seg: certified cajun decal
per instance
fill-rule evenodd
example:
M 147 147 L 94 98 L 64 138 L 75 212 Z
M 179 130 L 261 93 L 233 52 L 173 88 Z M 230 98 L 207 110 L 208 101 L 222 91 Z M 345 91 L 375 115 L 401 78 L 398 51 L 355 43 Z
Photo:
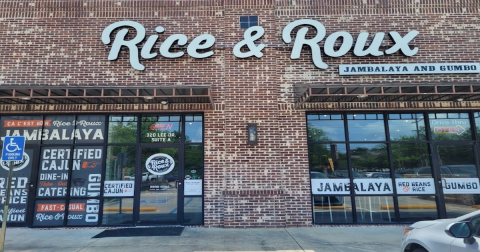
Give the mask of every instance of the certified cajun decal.
M 149 157 L 146 161 L 145 166 L 147 170 L 151 173 L 155 175 L 163 175 L 167 174 L 171 171 L 172 171 L 175 165 L 175 163 L 172 157 L 166 154 L 161 153 L 157 153 Z

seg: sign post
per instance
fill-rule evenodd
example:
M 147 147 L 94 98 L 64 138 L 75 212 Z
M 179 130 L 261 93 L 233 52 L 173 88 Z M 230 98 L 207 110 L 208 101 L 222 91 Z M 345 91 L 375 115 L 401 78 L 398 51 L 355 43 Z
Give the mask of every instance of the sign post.
M 19 137 L 5 137 L 3 147 L 2 154 L 2 158 L 1 156 L 2 161 L 9 161 L 9 173 L 7 183 L 6 200 L 5 198 L 4 209 L 2 219 L 2 225 L 0 237 L 0 252 L 4 251 L 5 238 L 6 230 L 6 225 L 8 217 L 8 207 L 10 199 L 11 182 L 13 174 L 13 167 L 14 161 L 22 161 L 23 157 L 25 142 L 25 137 Z

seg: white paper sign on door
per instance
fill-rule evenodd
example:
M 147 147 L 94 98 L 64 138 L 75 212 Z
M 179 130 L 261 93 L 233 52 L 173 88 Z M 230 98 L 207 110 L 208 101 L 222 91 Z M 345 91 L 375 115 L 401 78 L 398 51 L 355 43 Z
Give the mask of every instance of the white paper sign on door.
M 191 179 L 189 180 L 184 180 L 184 195 L 187 196 L 191 196 L 202 195 L 202 179 Z

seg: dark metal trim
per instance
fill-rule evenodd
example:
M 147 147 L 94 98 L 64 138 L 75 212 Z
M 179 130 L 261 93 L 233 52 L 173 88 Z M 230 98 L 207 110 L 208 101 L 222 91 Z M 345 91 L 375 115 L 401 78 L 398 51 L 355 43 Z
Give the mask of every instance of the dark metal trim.
M 172 87 L 166 86 L 120 87 L 30 87 L 15 86 L 8 88 L 4 87 L 0 89 L 0 104 L 53 104 L 148 104 L 167 103 L 194 104 L 209 104 L 213 108 L 213 102 L 210 86 L 176 86 Z
M 480 89 L 476 88 L 476 84 L 453 84 L 423 85 L 418 84 L 416 85 L 380 85 L 358 86 L 310 86 L 304 92 L 295 102 L 298 107 L 305 103 L 328 102 L 377 102 L 381 101 L 386 102 L 399 101 L 467 101 L 480 100 Z

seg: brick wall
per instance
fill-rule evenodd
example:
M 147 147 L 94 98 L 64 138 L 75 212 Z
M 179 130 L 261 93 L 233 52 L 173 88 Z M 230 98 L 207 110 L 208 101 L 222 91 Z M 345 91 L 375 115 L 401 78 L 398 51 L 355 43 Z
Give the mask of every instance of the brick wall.
M 333 0 L 323 1 L 301 0 L 292 1 L 282 0 L 166 0 L 77 0 L 9 1 L 0 1 L 0 46 L 2 50 L 0 80 L 1 86 L 127 86 L 210 85 L 215 109 L 205 111 L 205 226 L 226 227 L 262 227 L 307 226 L 312 224 L 304 110 L 295 109 L 295 86 L 312 84 L 329 85 L 449 83 L 478 83 L 479 74 L 349 76 L 339 77 L 338 64 L 389 63 L 477 62 L 480 57 L 479 21 L 480 3 L 475 0 L 448 1 L 444 0 L 419 1 L 415 0 Z M 356 37 L 359 32 L 366 31 L 370 33 L 396 31 L 403 35 L 412 29 L 421 32 L 411 44 L 419 48 L 418 54 L 408 58 L 399 53 L 377 57 L 354 57 L 351 53 L 339 58 L 321 57 L 330 67 L 325 70 L 314 68 L 309 51 L 304 50 L 300 59 L 290 60 L 291 47 L 281 40 L 282 28 L 292 21 L 305 18 L 314 19 L 324 23 L 328 35 L 336 31 L 346 30 Z M 109 47 L 102 44 L 100 38 L 102 30 L 108 25 L 119 20 L 131 20 L 141 23 L 147 30 L 147 36 L 153 34 L 156 26 L 163 26 L 167 30 L 159 36 L 162 42 L 168 35 L 179 33 L 187 35 L 190 40 L 205 32 L 216 37 L 213 56 L 206 59 L 193 59 L 187 55 L 177 59 L 158 58 L 143 61 L 146 71 L 136 71 L 129 66 L 127 52 L 123 51 L 117 61 L 107 61 Z M 267 45 L 262 58 L 239 59 L 234 57 L 232 51 L 234 45 L 243 39 L 243 30 L 238 27 L 240 15 L 257 15 L 266 34 L 259 41 Z M 258 123 L 258 145 L 246 145 L 246 123 Z M 320 111 L 335 104 L 313 104 L 304 109 Z M 386 36 L 382 49 L 388 48 L 394 43 Z M 452 103 L 445 108 L 461 108 L 462 104 Z M 374 106 L 366 104 L 357 108 L 369 109 Z M 353 109 L 345 105 L 340 110 Z

